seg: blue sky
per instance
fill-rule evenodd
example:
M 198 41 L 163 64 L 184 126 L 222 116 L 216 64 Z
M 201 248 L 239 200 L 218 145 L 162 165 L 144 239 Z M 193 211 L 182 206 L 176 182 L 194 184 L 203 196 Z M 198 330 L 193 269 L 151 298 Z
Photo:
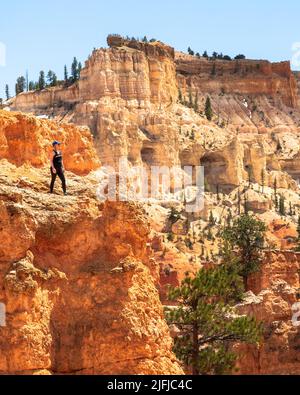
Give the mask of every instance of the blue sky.
M 292 49 L 293 43 L 300 42 L 300 4 L 299 0 L 254 0 L 250 1 L 234 0 L 216 0 L 212 1 L 192 0 L 115 0 L 111 1 L 95 0 L 53 0 L 49 1 L 27 0 L 9 0 L 1 3 L 0 26 L 0 41 L 6 45 L 6 67 L 0 66 L 0 97 L 4 97 L 4 86 L 8 82 L 12 94 L 16 78 L 28 70 L 30 79 L 37 80 L 39 71 L 53 69 L 62 79 L 64 63 L 70 65 L 74 55 L 83 62 L 94 47 L 106 46 L 106 36 L 110 33 L 118 33 L 123 35 L 156 37 L 180 50 L 186 50 L 188 46 L 202 53 L 205 49 L 210 53 L 215 50 L 231 56 L 242 52 L 250 58 L 277 61 L 291 59 L 293 54 Z

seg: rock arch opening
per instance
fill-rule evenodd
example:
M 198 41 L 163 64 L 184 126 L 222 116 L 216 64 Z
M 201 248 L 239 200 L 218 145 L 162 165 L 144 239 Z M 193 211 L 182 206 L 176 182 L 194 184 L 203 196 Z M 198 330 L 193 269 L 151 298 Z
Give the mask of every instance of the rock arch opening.
M 200 163 L 204 168 L 204 175 L 205 185 L 206 189 L 212 192 L 216 192 L 220 187 L 224 191 L 229 187 L 228 183 L 227 174 L 227 163 L 225 159 L 222 155 L 215 153 L 207 153 L 200 159 Z
M 141 158 L 143 163 L 149 166 L 153 166 L 156 164 L 155 157 L 155 151 L 153 148 L 149 147 L 144 147 L 141 151 Z

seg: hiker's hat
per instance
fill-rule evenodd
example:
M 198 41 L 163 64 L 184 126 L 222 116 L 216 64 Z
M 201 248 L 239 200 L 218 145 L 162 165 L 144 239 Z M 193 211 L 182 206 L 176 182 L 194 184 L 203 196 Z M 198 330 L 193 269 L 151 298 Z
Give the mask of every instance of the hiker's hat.
M 61 145 L 61 143 L 55 140 L 54 142 L 53 140 L 52 146 L 59 145 Z

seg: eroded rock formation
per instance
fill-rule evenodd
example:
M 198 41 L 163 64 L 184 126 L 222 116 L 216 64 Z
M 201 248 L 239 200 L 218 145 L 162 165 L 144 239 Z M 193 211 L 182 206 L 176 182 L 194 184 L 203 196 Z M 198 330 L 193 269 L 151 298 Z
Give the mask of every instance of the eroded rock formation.
M 239 351 L 241 358 L 239 364 L 240 374 L 300 374 L 299 352 L 300 342 L 300 332 L 299 327 L 294 326 L 292 320 L 295 311 L 292 310 L 293 305 L 299 301 L 299 294 L 300 284 L 299 279 L 300 259 L 300 255 L 292 252 L 275 251 L 267 254 L 261 272 L 252 276 L 249 280 L 248 285 L 249 291 L 246 300 L 240 307 L 240 312 L 247 314 L 253 314 L 264 323 L 264 339 L 262 343 L 258 348 L 254 347 L 242 347 Z
M 67 173 L 69 197 L 48 194 L 49 172 L 47 165 L 42 167 L 47 143 L 57 136 L 54 123 L 18 114 L 0 114 L 0 135 L 3 141 L 1 149 L 7 153 L 0 163 L 0 301 L 6 305 L 6 327 L 0 327 L 0 374 L 179 374 L 183 372 L 172 351 L 172 342 L 166 322 L 156 286 L 159 269 L 153 257 L 149 241 L 149 225 L 141 208 L 131 203 L 100 203 L 96 198 L 97 179 L 92 173 L 81 177 L 77 174 L 86 173 L 100 164 L 94 154 L 90 135 L 73 126 L 66 126 L 60 131 L 63 142 L 73 140 L 74 148 L 80 146 L 80 153 L 86 160 L 86 167 L 75 164 L 71 152 L 66 150 L 66 162 L 72 171 Z M 18 143 L 19 156 L 12 150 L 13 140 Z
M 12 113 L 5 111 L 0 111 L 0 159 L 6 159 L 18 166 L 25 164 L 37 167 L 42 167 L 49 163 L 49 159 L 52 148 L 51 148 L 53 140 L 58 140 L 63 144 L 65 165 L 68 170 L 80 175 L 86 175 L 91 171 L 96 169 L 101 165 L 92 142 L 92 137 L 88 128 L 82 127 L 76 127 L 71 124 L 60 124 L 46 120 L 40 120 L 35 117 L 19 113 Z

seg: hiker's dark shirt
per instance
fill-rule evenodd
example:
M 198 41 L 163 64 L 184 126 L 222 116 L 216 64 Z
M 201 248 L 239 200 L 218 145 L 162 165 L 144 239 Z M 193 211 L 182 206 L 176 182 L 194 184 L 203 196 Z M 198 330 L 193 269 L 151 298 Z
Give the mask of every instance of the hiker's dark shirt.
M 53 153 L 54 151 L 53 164 L 55 169 L 57 170 L 61 170 L 63 166 L 62 158 L 62 154 L 61 151 L 58 151 L 54 150 Z

